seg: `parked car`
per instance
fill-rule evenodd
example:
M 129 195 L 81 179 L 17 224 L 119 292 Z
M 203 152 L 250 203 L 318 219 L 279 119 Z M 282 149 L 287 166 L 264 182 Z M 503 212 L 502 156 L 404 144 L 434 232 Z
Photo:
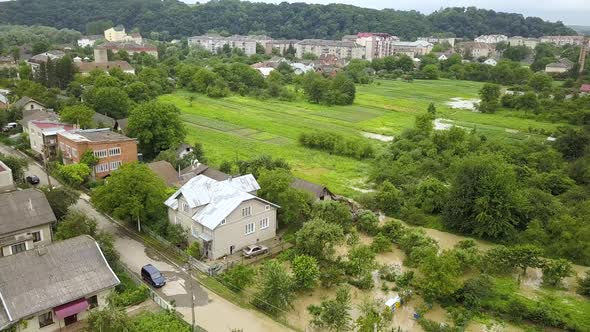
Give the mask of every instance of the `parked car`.
M 208 268 L 208 271 L 209 275 L 217 275 L 223 268 L 223 264 L 219 263 L 216 263 Z
M 165 278 L 157 268 L 150 264 L 146 264 L 148 265 L 143 266 L 141 270 L 141 276 L 143 280 L 151 284 L 153 287 L 158 288 L 162 287 L 166 284 L 166 280 Z
M 7 123 L 2 129 L 2 131 L 7 132 L 5 131 L 9 131 L 16 128 L 18 124 L 14 122 L 9 122 L 11 123 Z
M 38 176 L 34 175 L 29 175 L 31 176 L 27 176 L 26 179 L 27 183 L 31 184 L 32 185 L 36 185 L 40 183 L 40 180 Z
M 244 257 L 248 258 L 263 254 L 268 252 L 268 247 L 260 245 L 250 245 L 243 249 L 243 253 Z

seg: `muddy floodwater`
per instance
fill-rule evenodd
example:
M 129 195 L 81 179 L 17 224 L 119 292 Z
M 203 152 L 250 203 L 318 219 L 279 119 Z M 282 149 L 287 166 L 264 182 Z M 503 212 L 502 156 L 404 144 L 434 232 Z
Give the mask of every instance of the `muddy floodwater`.
M 463 109 L 467 110 L 476 111 L 476 105 L 482 100 L 478 99 L 467 99 L 456 97 L 451 99 L 450 101 L 446 103 L 451 109 Z
M 392 136 L 385 135 L 368 132 L 363 132 L 365 131 L 361 132 L 361 135 L 367 138 L 378 140 L 382 142 L 390 142 L 394 140 L 394 137 Z

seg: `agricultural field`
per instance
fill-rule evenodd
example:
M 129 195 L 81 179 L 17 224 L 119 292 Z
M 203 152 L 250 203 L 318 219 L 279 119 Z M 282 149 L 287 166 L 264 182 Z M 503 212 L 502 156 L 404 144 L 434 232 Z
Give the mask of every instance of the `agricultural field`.
M 347 136 L 366 137 L 367 133 L 380 134 L 375 138 L 362 138 L 372 141 L 378 150 L 386 145 L 383 141 L 399 135 L 404 129 L 412 127 L 416 115 L 425 111 L 432 101 L 436 106 L 438 121 L 442 127 L 453 125 L 476 130 L 483 135 L 504 139 L 523 139 L 532 136 L 542 140 L 547 137 L 528 134 L 530 128 L 553 132 L 559 124 L 540 122 L 525 118 L 519 113 L 502 110 L 495 114 L 483 114 L 464 109 L 453 109 L 448 104 L 452 98 L 475 99 L 482 83 L 475 82 L 447 80 L 406 82 L 378 80 L 374 84 L 357 86 L 357 95 L 355 103 L 349 106 L 327 106 L 310 104 L 304 101 L 286 102 L 275 100 L 260 100 L 249 97 L 233 96 L 222 99 L 212 99 L 203 95 L 180 91 L 159 97 L 161 101 L 175 104 L 182 112 L 182 117 L 188 128 L 188 141 L 201 142 L 204 146 L 210 164 L 217 166 L 224 160 L 246 159 L 264 154 L 285 159 L 291 164 L 295 175 L 310 181 L 327 185 L 333 192 L 353 197 L 365 188 L 370 162 L 330 154 L 326 152 L 311 150 L 298 145 L 297 138 L 302 132 L 328 131 Z M 195 99 L 189 101 L 191 94 Z

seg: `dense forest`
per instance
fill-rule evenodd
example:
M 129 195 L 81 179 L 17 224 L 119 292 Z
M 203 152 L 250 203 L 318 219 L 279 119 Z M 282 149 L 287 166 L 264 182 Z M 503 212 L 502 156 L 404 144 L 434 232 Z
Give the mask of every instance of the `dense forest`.
M 0 24 L 44 25 L 53 27 L 74 29 L 87 33 L 96 33 L 96 27 L 105 23 L 125 25 L 128 29 L 137 28 L 146 35 L 152 32 L 166 32 L 165 36 L 176 37 L 200 34 L 213 30 L 242 34 L 265 32 L 275 38 L 321 38 L 334 39 L 361 31 L 375 31 L 392 33 L 404 39 L 413 39 L 419 36 L 445 32 L 452 33 L 459 37 L 472 38 L 481 34 L 499 33 L 509 35 L 533 36 L 565 34 L 575 34 L 574 30 L 565 26 L 561 22 L 551 23 L 535 17 L 524 17 L 520 14 L 503 13 L 471 7 L 467 8 L 446 8 L 427 15 L 414 11 L 401 11 L 390 9 L 378 10 L 338 4 L 318 5 L 299 3 L 264 4 L 233 0 L 214 0 L 204 4 L 191 6 L 176 0 L 123 0 L 119 1 L 97 0 L 17 0 L 0 3 Z

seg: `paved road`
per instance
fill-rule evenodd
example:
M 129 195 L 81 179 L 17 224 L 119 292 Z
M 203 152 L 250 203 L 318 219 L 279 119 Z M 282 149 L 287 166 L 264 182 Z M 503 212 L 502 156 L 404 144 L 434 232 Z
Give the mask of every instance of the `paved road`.
M 0 144 L 0 153 L 7 155 L 17 156 L 18 157 L 27 159 L 29 163 L 27 168 L 25 171 L 25 177 L 31 175 L 35 175 L 39 177 L 40 181 L 40 186 L 48 184 L 47 180 L 47 176 L 44 171 L 42 165 L 33 160 L 28 156 L 23 153 L 8 146 Z M 50 177 L 51 184 L 54 186 L 59 186 L 59 183 L 54 178 Z
M 97 220 L 99 229 L 113 234 L 115 249 L 119 252 L 121 261 L 130 269 L 139 272 L 144 264 L 150 263 L 157 267 L 167 278 L 167 285 L 157 291 L 159 295 L 169 302 L 175 300 L 177 311 L 183 314 L 185 320 L 190 323 L 191 319 L 190 296 L 190 287 L 185 281 L 190 277 L 183 269 L 167 259 L 153 249 L 147 247 L 127 231 L 112 222 L 96 210 L 88 201 L 88 196 L 83 194 L 74 207 Z M 195 311 L 197 324 L 211 332 L 224 331 L 230 331 L 234 329 L 242 329 L 246 332 L 255 331 L 292 331 L 261 313 L 255 311 L 242 308 L 232 303 L 199 285 L 195 278 L 193 285 L 195 297 Z M 23 154 L 4 145 L 0 144 L 0 153 L 18 156 L 30 160 L 26 175 L 33 174 L 39 176 L 43 185 L 47 183 L 47 178 L 41 166 Z M 55 179 L 51 179 L 53 185 L 59 184 Z

